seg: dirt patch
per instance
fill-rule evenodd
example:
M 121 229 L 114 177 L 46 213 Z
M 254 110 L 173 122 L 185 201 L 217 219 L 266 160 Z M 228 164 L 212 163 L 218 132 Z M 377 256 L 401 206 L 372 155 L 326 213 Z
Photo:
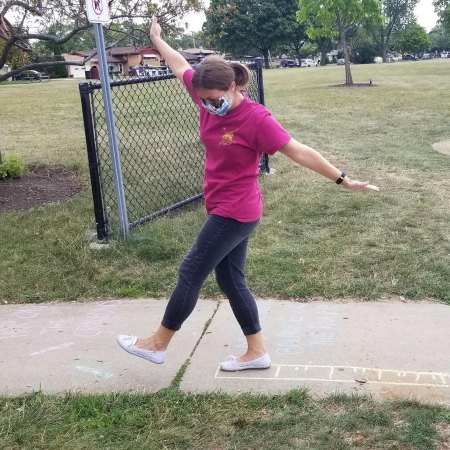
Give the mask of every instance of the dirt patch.
M 359 83 L 347 84 L 343 83 L 343 84 L 332 85 L 331 87 L 344 87 L 348 88 L 359 87 L 374 87 L 377 85 L 372 82 L 367 82 L 369 83 Z
M 0 212 L 24 210 L 49 203 L 64 201 L 74 196 L 83 190 L 83 186 L 77 177 L 75 173 L 62 166 L 30 166 L 24 175 L 19 179 L 12 179 L 0 180 Z
M 432 145 L 435 150 L 441 153 L 446 155 L 450 155 L 450 140 L 445 140 L 447 141 L 443 141 L 435 143 Z

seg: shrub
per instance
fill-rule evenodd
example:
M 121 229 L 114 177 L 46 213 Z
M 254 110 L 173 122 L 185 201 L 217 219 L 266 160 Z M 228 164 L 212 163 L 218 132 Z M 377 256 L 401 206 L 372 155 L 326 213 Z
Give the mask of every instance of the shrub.
M 14 178 L 18 178 L 26 171 L 26 166 L 21 157 L 17 155 L 7 155 L 4 159 L 0 161 L 0 179 L 9 178 L 7 177 Z

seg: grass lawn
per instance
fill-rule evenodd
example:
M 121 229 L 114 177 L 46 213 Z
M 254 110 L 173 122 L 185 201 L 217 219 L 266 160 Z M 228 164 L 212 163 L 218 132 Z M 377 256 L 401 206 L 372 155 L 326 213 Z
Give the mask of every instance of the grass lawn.
M 342 67 L 331 67 L 265 71 L 266 102 L 269 109 L 295 137 L 319 150 L 338 167 L 358 179 L 369 180 L 383 188 L 379 194 L 347 192 L 317 175 L 293 164 L 281 154 L 270 161 L 278 173 L 261 179 L 265 200 L 265 215 L 251 243 L 247 272 L 249 284 L 257 296 L 288 298 L 351 296 L 361 298 L 400 295 L 414 299 L 432 298 L 450 303 L 449 248 L 449 157 L 435 151 L 432 143 L 450 138 L 448 126 L 450 113 L 450 60 L 352 66 L 355 81 L 373 80 L 375 87 L 332 87 L 345 79 Z M 26 211 L 0 214 L 0 271 L 1 299 L 12 302 L 59 300 L 108 296 L 121 297 L 165 297 L 175 284 L 177 267 L 204 219 L 204 206 L 198 205 L 136 229 L 127 243 L 118 242 L 112 249 L 100 252 L 89 249 L 86 232 L 94 229 L 92 203 L 88 181 L 86 154 L 77 81 L 55 81 L 44 84 L 0 84 L 2 152 L 21 154 L 27 163 L 63 164 L 77 170 L 87 187 L 84 193 L 64 204 L 54 204 Z M 202 296 L 219 296 L 214 281 L 207 280 Z
M 265 71 L 266 105 L 294 137 L 314 147 L 352 177 L 369 180 L 383 188 L 379 195 L 348 193 L 328 181 L 292 164 L 280 154 L 270 160 L 277 174 L 261 178 L 265 199 L 265 215 L 252 241 L 247 270 L 249 284 L 257 296 L 295 299 L 314 296 L 371 298 L 400 295 L 414 299 L 430 298 L 450 303 L 449 256 L 449 157 L 435 152 L 430 144 L 450 138 L 448 126 L 450 113 L 450 60 L 352 66 L 355 83 L 372 79 L 376 86 L 368 88 L 331 87 L 345 80 L 342 66 Z M 39 393 L 22 397 L 0 397 L 0 448 L 15 449 L 148 448 L 267 449 L 447 449 L 450 438 L 450 412 L 442 406 L 421 404 L 413 401 L 376 402 L 367 397 L 338 395 L 318 399 L 301 390 L 275 396 L 209 394 L 188 396 L 177 389 L 182 370 L 171 388 L 152 394 L 127 394 L 46 396 Z M 167 296 L 175 284 L 177 266 L 205 217 L 202 206 L 196 205 L 136 229 L 128 242 L 117 242 L 110 250 L 90 251 L 86 232 L 94 229 L 91 194 L 88 190 L 66 203 L 49 205 L 22 212 L 0 214 L 0 299 L 10 302 L 68 300 L 86 297 Z M 0 84 L 1 149 L 5 153 L 19 153 L 27 163 L 63 164 L 76 170 L 88 187 L 87 163 L 77 84 L 70 80 L 38 84 Z M 219 295 L 213 280 L 207 280 L 202 296 Z
M 412 401 L 390 401 L 379 403 L 362 396 L 333 395 L 322 399 L 315 399 L 303 391 L 293 391 L 285 395 L 274 396 L 248 395 L 231 396 L 219 393 L 207 395 L 186 395 L 171 387 L 152 395 L 127 394 L 46 396 L 36 394 L 18 398 L 0 398 L 0 447 L 4 449 L 191 449 L 287 449 L 342 450 L 351 449 L 446 450 L 450 437 L 450 412 L 443 407 L 422 404 Z

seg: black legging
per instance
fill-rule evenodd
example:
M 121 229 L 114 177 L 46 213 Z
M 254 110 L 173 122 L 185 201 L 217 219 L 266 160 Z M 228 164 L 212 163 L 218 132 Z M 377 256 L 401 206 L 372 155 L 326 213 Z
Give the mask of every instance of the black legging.
M 259 221 L 245 223 L 215 215 L 211 215 L 203 225 L 189 252 L 183 261 L 179 269 L 178 283 L 171 296 L 162 321 L 163 326 L 174 331 L 179 330 L 182 324 L 194 309 L 202 286 L 209 274 L 215 269 L 216 279 L 220 288 L 229 300 L 234 314 L 244 334 L 249 335 L 257 333 L 261 330 L 256 302 L 246 284 L 244 273 L 247 253 L 248 238 L 256 227 Z

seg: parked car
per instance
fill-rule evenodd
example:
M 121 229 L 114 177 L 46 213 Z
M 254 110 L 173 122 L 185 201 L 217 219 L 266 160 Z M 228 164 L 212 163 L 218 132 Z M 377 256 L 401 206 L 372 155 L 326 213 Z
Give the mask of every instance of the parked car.
M 283 58 L 280 62 L 280 67 L 287 68 L 285 67 L 293 68 L 291 67 L 296 67 L 297 65 L 294 59 L 290 59 Z
M 17 81 L 18 80 L 41 80 L 42 76 L 43 75 L 39 72 L 35 70 L 26 70 L 14 76 L 13 79 Z
M 428 53 L 423 53 L 421 57 L 423 60 L 428 59 L 432 59 L 432 55 Z
M 137 65 L 136 66 L 130 67 L 129 70 L 129 75 L 131 76 L 152 77 L 156 77 L 169 74 L 170 73 L 168 69 L 157 67 L 150 66 L 146 65 L 145 66 Z
M 345 59 L 343 58 L 339 59 L 338 59 L 336 63 L 338 65 L 344 65 L 345 63 Z
M 408 54 L 404 54 L 402 57 L 403 60 L 416 60 L 416 57 L 414 55 Z
M 301 59 L 301 67 L 314 67 L 318 66 L 318 63 L 315 61 L 311 59 Z
M 440 56 L 442 57 L 440 58 L 449 58 L 450 56 L 450 52 L 445 51 L 443 52 L 442 52 Z

